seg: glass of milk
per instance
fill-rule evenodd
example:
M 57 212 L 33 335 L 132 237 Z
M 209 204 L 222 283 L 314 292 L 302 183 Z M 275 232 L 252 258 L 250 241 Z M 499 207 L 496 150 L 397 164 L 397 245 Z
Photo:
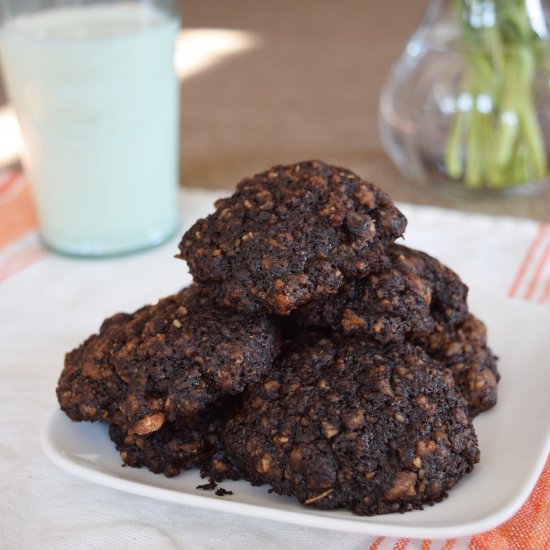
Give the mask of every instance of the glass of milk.
M 16 111 L 24 138 L 23 166 L 33 185 L 43 240 L 52 249 L 69 254 L 88 256 L 114 255 L 138 250 L 161 243 L 174 233 L 179 225 L 177 202 L 178 177 L 179 89 L 174 67 L 174 48 L 179 21 L 169 1 L 118 1 L 0 0 L 2 23 L 0 30 L 0 58 L 9 98 Z

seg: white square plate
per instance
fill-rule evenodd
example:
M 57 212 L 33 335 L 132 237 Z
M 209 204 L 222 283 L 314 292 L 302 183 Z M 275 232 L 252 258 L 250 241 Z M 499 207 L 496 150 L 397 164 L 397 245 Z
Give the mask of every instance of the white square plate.
M 95 483 L 145 496 L 214 510 L 321 528 L 393 537 L 428 538 L 432 539 L 465 536 L 489 530 L 511 517 L 528 497 L 544 465 L 550 449 L 550 400 L 548 396 L 550 385 L 550 312 L 542 307 L 471 293 L 469 302 L 472 311 L 487 323 L 489 330 L 489 341 L 495 353 L 500 356 L 499 368 L 502 375 L 497 406 L 474 420 L 481 451 L 481 463 L 452 490 L 446 501 L 420 511 L 371 517 L 358 517 L 346 511 L 321 511 L 301 506 L 295 499 L 268 493 L 268 487 L 253 487 L 244 481 L 221 483 L 224 489 L 234 491 L 233 495 L 222 497 L 195 488 L 204 482 L 196 470 L 185 472 L 173 479 L 153 474 L 145 469 L 121 468 L 121 458 L 108 438 L 106 427 L 98 424 L 73 423 L 60 411 L 54 411 L 42 433 L 43 450 L 53 462 L 65 470 Z

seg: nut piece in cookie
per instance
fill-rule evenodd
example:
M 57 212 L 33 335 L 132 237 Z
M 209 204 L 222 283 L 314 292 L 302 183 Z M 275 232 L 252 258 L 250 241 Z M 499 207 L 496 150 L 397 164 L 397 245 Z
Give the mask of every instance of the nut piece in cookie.
M 382 246 L 402 235 L 406 225 L 406 219 L 385 193 L 348 170 L 314 161 L 277 167 L 240 182 L 232 197 L 218 200 L 213 214 L 195 223 L 184 235 L 179 246 L 181 258 L 186 260 L 196 281 L 209 283 L 221 304 L 242 311 L 250 312 L 259 311 L 287 315 L 294 309 L 314 298 L 326 296 L 337 291 L 345 277 L 363 277 L 379 267 Z
M 155 473 L 162 473 L 168 477 L 172 477 L 178 474 L 183 470 L 202 465 L 207 462 L 220 446 L 218 438 L 223 419 L 232 411 L 233 405 L 231 399 L 224 399 L 194 418 L 181 418 L 174 422 L 168 421 L 164 422 L 160 428 L 144 434 L 138 433 L 127 425 L 109 424 L 109 436 L 116 446 L 124 463 L 133 467 L 145 467 Z
M 410 336 L 427 337 L 433 330 L 438 322 L 451 329 L 465 319 L 468 311 L 466 302 L 467 288 L 455 273 L 427 254 L 393 243 L 385 248 L 386 261 L 384 267 L 362 279 L 347 280 L 335 295 L 312 301 L 293 312 L 292 319 L 297 325 L 308 327 L 331 328 L 344 334 L 368 336 L 382 343 L 401 342 Z
M 142 435 L 136 433 L 124 426 L 113 424 L 109 425 L 109 436 L 116 446 L 124 463 L 133 467 L 145 467 L 155 473 L 162 473 L 168 477 L 172 477 L 178 474 L 183 470 L 199 465 L 204 461 L 209 449 L 208 439 L 216 433 L 209 433 L 215 429 L 206 423 L 196 420 L 180 423 L 167 422 L 153 433 Z
M 245 392 L 242 408 L 226 422 L 221 437 L 230 464 L 234 462 L 243 477 L 255 484 L 269 483 L 278 494 L 296 496 L 303 504 L 323 509 L 346 508 L 357 514 L 366 515 L 410 511 L 442 500 L 463 475 L 471 471 L 479 456 L 476 436 L 463 406 L 463 400 L 456 394 L 451 373 L 437 365 L 421 349 L 405 343 L 390 347 L 334 334 L 329 337 L 314 333 L 302 336 L 279 358 L 279 366 L 262 381 L 250 385 Z

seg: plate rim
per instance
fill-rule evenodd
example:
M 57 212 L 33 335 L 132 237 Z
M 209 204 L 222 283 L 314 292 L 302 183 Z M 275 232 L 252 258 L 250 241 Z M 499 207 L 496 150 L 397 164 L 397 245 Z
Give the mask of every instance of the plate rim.
M 205 495 L 196 494 L 150 485 L 145 482 L 116 477 L 111 474 L 89 468 L 69 458 L 58 450 L 50 434 L 56 422 L 61 419 L 71 422 L 60 409 L 56 408 L 49 416 L 40 433 L 40 442 L 44 452 L 51 462 L 65 471 L 87 481 L 124 492 L 149 498 L 206 509 L 283 523 L 288 523 L 312 528 L 376 536 L 437 540 L 470 536 L 488 531 L 502 524 L 515 514 L 528 498 L 534 487 L 543 469 L 550 451 L 550 432 L 547 436 L 544 447 L 544 452 L 540 452 L 535 467 L 531 470 L 528 481 L 524 484 L 515 499 L 492 513 L 487 514 L 474 521 L 456 525 L 435 527 L 378 523 L 370 517 L 368 522 L 362 522 L 356 518 L 350 519 L 305 513 L 300 510 L 287 510 L 277 509 L 276 514 L 267 506 L 229 500 L 209 498 Z
M 191 492 L 187 489 L 169 488 L 151 484 L 146 480 L 130 479 L 90 467 L 64 453 L 61 443 L 57 443 L 53 431 L 55 423 L 61 420 L 71 423 L 70 419 L 57 407 L 49 415 L 40 433 L 40 440 L 43 451 L 52 462 L 63 470 L 85 480 L 132 494 L 194 507 L 261 519 L 319 529 L 386 537 L 438 540 L 471 536 L 494 529 L 512 517 L 524 504 L 533 490 L 550 455 L 550 425 L 547 425 L 540 439 L 541 445 L 533 459 L 530 468 L 522 478 L 515 491 L 503 502 L 482 513 L 474 519 L 452 524 L 431 525 L 397 524 L 376 521 L 377 516 L 367 517 L 368 521 L 362 521 L 360 516 L 343 517 L 339 516 L 330 516 L 330 512 L 312 509 L 302 510 L 300 506 L 290 510 L 272 507 L 262 503 L 243 502 L 231 499 L 213 498 L 209 495 Z M 481 299 L 485 306 L 504 305 L 533 313 L 545 319 L 550 319 L 549 313 L 532 304 L 508 299 L 484 289 L 471 289 L 468 302 L 481 306 Z M 550 374 L 544 368 L 544 364 L 539 364 L 537 370 L 540 374 L 540 381 L 545 382 Z M 377 517 L 389 518 L 389 514 Z

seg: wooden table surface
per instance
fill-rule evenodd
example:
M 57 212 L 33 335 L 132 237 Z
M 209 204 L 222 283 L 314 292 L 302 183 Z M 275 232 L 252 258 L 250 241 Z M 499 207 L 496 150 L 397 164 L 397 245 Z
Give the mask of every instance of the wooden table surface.
M 377 120 L 379 92 L 392 62 L 398 57 L 409 36 L 418 24 L 426 4 L 426 0 L 288 0 L 186 0 L 181 3 L 184 28 L 205 28 L 232 29 L 253 32 L 258 39 L 259 46 L 231 57 L 182 81 L 181 122 L 181 177 L 183 185 L 231 188 L 242 178 L 277 164 L 315 158 L 348 167 L 387 190 L 394 199 L 488 213 L 524 216 L 550 221 L 550 191 L 531 197 L 458 201 L 406 183 L 383 152 L 378 133 Z

